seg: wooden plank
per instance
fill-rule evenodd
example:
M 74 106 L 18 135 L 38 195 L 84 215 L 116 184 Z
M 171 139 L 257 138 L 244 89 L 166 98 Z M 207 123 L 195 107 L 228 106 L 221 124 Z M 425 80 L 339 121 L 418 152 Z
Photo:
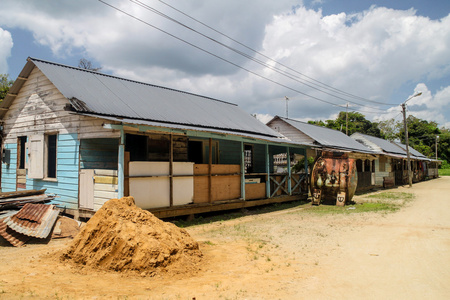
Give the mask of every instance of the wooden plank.
M 216 203 L 208 204 L 210 203 L 193 204 L 185 206 L 181 206 L 170 208 L 156 209 L 152 209 L 148 211 L 152 212 L 157 218 L 166 218 L 185 215 L 196 214 L 218 211 L 230 210 L 263 205 L 275 203 L 279 203 L 302 200 L 306 198 L 300 195 L 294 196 L 283 196 L 272 198 L 257 200 L 247 201 L 239 200 L 235 200 L 223 203 Z
M 118 185 L 116 184 L 111 184 L 95 183 L 94 186 L 94 190 L 98 191 L 113 192 L 117 192 L 118 188 Z
M 240 172 L 240 165 L 222 164 L 212 164 L 212 168 L 211 171 L 212 175 L 221 175 L 226 174 L 224 175 L 239 174 Z M 209 165 L 207 164 L 195 164 L 194 167 L 194 174 L 197 175 L 208 175 L 208 171 Z
M 259 183 L 255 184 L 246 184 L 245 186 L 245 190 L 246 200 L 257 199 L 262 199 L 266 197 L 266 184 L 264 183 Z
M 118 183 L 118 177 L 106 176 L 94 176 L 94 181 L 95 183 L 106 184 L 112 184 L 117 185 Z
M 125 151 L 124 156 L 124 196 L 129 196 L 129 174 L 130 153 L 129 151 Z
M 100 198 L 109 200 L 110 199 L 117 198 L 118 193 L 117 192 L 105 191 L 94 191 L 94 198 Z
M 95 175 L 100 176 L 110 176 L 117 177 L 118 175 L 118 171 L 116 170 L 97 169 L 95 169 Z
M 212 188 L 212 177 L 211 179 L 212 173 L 212 138 L 209 138 L 209 152 L 208 156 L 209 160 L 208 165 L 208 199 L 210 203 L 213 201 Z
M 195 176 L 194 179 L 194 203 L 208 203 L 209 201 L 208 177 L 203 177 Z
M 240 198 L 241 186 L 241 181 L 239 175 L 229 175 L 225 176 L 212 176 L 212 201 L 218 201 L 225 200 L 236 199 Z
M 170 184 L 170 199 L 169 206 L 172 207 L 173 205 L 174 198 L 173 175 L 173 161 L 174 157 L 173 148 L 173 136 L 174 135 L 170 134 L 169 149 L 169 166 Z

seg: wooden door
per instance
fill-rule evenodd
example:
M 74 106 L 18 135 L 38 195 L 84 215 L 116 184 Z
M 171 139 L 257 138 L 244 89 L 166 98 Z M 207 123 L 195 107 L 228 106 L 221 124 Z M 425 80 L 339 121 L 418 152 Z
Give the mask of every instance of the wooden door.
M 79 208 L 88 209 L 94 210 L 94 169 L 81 169 L 79 179 Z

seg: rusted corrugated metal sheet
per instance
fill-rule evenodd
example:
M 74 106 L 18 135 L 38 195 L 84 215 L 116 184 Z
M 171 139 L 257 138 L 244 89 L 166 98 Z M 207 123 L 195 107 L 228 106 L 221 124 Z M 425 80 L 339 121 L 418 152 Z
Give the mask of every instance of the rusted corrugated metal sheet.
M 31 237 L 42 238 L 46 238 L 49 234 L 57 218 L 59 211 L 54 205 L 38 204 L 32 204 L 28 203 L 15 215 L 7 218 L 3 221 L 7 226 L 17 232 Z
M 29 236 L 24 235 L 13 230 L 7 226 L 4 222 L 5 218 L 1 219 L 0 220 L 0 235 L 11 244 L 16 247 L 19 247 L 26 243 L 27 241 L 31 239 L 31 237 Z

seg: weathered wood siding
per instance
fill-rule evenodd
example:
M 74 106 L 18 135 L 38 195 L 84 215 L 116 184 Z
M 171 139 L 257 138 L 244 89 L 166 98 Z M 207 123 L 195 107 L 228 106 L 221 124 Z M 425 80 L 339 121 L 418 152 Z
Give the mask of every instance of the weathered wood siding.
M 39 69 L 35 67 L 26 81 L 3 119 L 4 125 L 4 149 L 11 149 L 11 163 L 8 165 L 2 164 L 2 191 L 14 191 L 16 187 L 17 145 L 17 137 L 22 136 L 31 136 L 41 134 L 57 134 L 57 152 L 56 179 L 30 179 L 27 175 L 26 189 L 47 189 L 47 193 L 54 193 L 59 196 L 53 202 L 69 209 L 78 209 L 78 185 L 79 151 L 80 139 L 95 137 L 116 138 L 120 135 L 118 131 L 106 130 L 103 127 L 104 120 L 91 117 L 75 115 L 66 109 L 69 102 L 56 88 Z
M 313 139 L 300 131 L 294 127 L 279 119 L 275 119 L 267 125 L 274 130 L 282 134 L 288 138 L 294 141 L 304 143 L 313 143 L 314 141 Z
M 110 199 L 114 199 L 118 197 L 118 183 L 117 170 L 107 170 L 97 169 L 93 171 L 95 175 L 94 180 L 94 209 L 95 211 L 99 210 L 104 203 Z
M 22 87 L 19 93 L 10 107 L 3 120 L 4 124 L 5 143 L 17 143 L 17 136 L 29 136 L 33 134 L 40 134 L 50 132 L 61 134 L 69 134 L 76 133 L 80 139 L 84 138 L 113 137 L 119 137 L 119 132 L 111 130 L 109 131 L 103 128 L 104 120 L 91 117 L 76 115 L 65 109 L 69 102 L 56 88 L 38 68 L 34 68 L 29 77 Z

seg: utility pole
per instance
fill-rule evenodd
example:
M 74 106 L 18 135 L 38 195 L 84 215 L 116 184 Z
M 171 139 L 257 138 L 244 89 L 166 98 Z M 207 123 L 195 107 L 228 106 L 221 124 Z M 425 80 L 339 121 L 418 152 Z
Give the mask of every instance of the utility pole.
M 346 134 L 348 137 L 348 107 L 349 103 L 347 101 L 346 108 Z
M 437 161 L 438 158 L 438 146 L 437 148 L 438 144 L 439 137 L 437 134 L 435 144 L 435 157 Z
M 409 147 L 409 143 L 407 126 L 406 121 L 406 102 L 413 98 L 421 95 L 422 93 L 420 92 L 416 94 L 407 99 L 406 101 L 401 104 L 402 108 L 404 124 L 405 137 L 406 147 L 407 157 L 408 177 L 409 186 L 412 187 L 412 180 L 410 156 Z
M 288 103 L 289 99 L 286 95 L 285 97 L 286 103 L 286 118 L 288 118 Z
M 402 109 L 404 122 L 405 140 L 406 144 L 407 160 L 408 179 L 409 186 L 412 187 L 411 165 L 410 161 L 409 144 L 408 134 L 406 120 L 406 104 L 404 103 L 402 103 Z

